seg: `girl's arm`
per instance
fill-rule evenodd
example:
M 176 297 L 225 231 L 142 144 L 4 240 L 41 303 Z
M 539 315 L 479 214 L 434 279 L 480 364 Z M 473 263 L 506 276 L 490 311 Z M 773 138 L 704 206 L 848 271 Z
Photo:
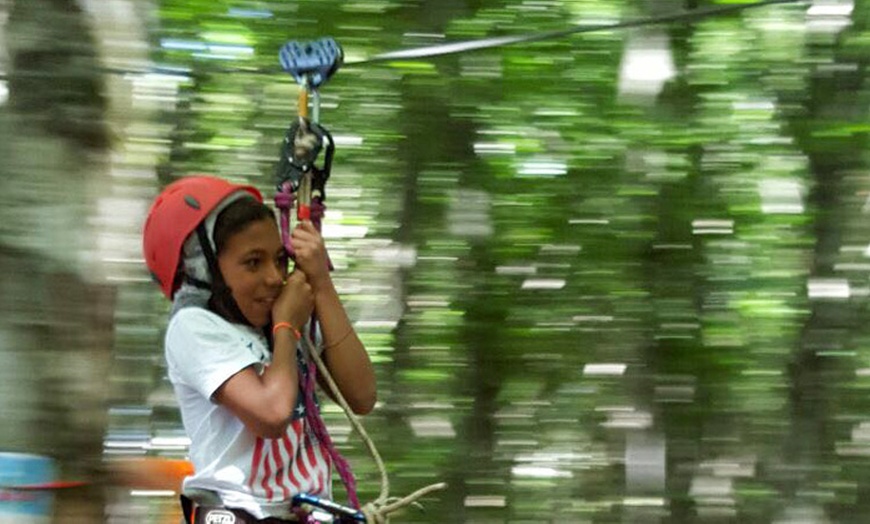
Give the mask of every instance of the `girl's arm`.
M 373 410 L 376 400 L 376 383 L 372 364 L 366 351 L 349 320 L 333 284 L 330 278 L 314 289 L 315 301 L 315 309 L 324 341 L 324 361 L 341 393 L 354 413 L 365 415 Z
M 296 257 L 297 270 L 305 271 L 314 295 L 314 306 L 324 340 L 324 360 L 343 397 L 347 400 L 349 406 L 356 414 L 368 414 L 373 408 L 376 401 L 376 387 L 373 366 L 363 345 L 357 336 L 335 289 L 328 268 L 328 261 L 322 237 L 310 222 L 304 221 L 292 232 L 292 242 Z
M 225 381 L 217 390 L 213 396 L 214 400 L 228 409 L 241 420 L 248 429 L 259 436 L 267 438 L 279 438 L 283 435 L 292 417 L 298 394 L 298 374 L 295 353 L 296 340 L 291 330 L 281 329 L 275 334 L 274 341 L 273 360 L 261 376 L 250 366 L 243 369 Z
M 278 438 L 282 436 L 291 420 L 296 405 L 299 388 L 299 376 L 296 358 L 296 333 L 291 329 L 283 328 L 277 329 L 273 336 L 273 349 L 272 362 L 261 375 L 251 367 L 246 367 L 225 381 L 213 395 L 214 400 L 228 409 L 242 421 L 247 428 L 259 436 L 270 438 Z M 286 322 L 295 327 L 301 327 L 305 319 L 310 316 L 314 302 L 311 288 L 303 273 L 296 272 L 288 277 L 273 307 L 273 321 L 276 325 L 280 322 Z

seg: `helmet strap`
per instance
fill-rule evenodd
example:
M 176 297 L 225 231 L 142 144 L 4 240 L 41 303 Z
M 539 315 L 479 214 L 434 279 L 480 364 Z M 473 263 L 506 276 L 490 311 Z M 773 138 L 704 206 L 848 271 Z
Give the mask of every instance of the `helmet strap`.
M 188 283 L 197 288 L 206 290 L 211 291 L 212 287 L 210 283 L 190 276 L 184 273 L 183 278 L 184 282 Z
M 213 292 L 208 302 L 208 308 L 230 322 L 251 325 L 244 315 L 232 295 L 232 291 L 226 284 L 220 271 L 216 255 L 207 234 L 204 224 L 200 223 L 195 229 L 212 278 L 212 285 L 207 287 Z M 193 284 L 198 287 L 205 283 L 191 278 Z

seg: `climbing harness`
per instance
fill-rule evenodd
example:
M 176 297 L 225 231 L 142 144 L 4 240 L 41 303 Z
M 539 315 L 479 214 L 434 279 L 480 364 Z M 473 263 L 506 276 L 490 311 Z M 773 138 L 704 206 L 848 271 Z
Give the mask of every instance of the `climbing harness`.
M 304 377 L 303 390 L 306 418 L 316 436 L 329 452 L 347 492 L 350 508 L 306 494 L 299 494 L 293 499 L 296 507 L 314 507 L 328 510 L 345 521 L 366 522 L 376 524 L 389 522 L 388 515 L 431 492 L 446 487 L 443 483 L 433 484 L 401 499 L 389 497 L 389 485 L 385 466 L 374 444 L 353 412 L 349 407 L 314 347 L 316 324 L 312 318 L 311 330 L 302 338 L 303 350 L 307 357 L 307 372 Z M 334 143 L 328 131 L 319 124 L 319 88 L 323 86 L 338 69 L 343 59 L 342 49 L 332 38 L 325 38 L 312 42 L 290 42 L 282 47 L 279 55 L 282 66 L 299 83 L 298 117 L 286 134 L 281 149 L 281 156 L 276 172 L 276 189 L 275 202 L 280 214 L 281 233 L 283 244 L 292 258 L 294 254 L 290 240 L 292 211 L 295 207 L 297 221 L 310 220 L 320 232 L 325 211 L 325 184 L 329 177 L 334 153 Z M 361 507 L 356 490 L 356 482 L 349 465 L 336 448 L 326 429 L 314 398 L 316 376 L 319 371 L 353 427 L 361 437 L 377 465 L 381 475 L 381 492 L 377 499 Z M 322 151 L 324 157 L 322 165 L 316 163 Z M 313 103 L 309 120 L 309 98 Z

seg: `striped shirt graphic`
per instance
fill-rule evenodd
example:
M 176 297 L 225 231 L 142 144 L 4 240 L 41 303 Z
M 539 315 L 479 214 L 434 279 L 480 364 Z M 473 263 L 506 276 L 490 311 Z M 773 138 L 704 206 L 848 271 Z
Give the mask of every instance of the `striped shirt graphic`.
M 300 388 L 292 419 L 284 435 L 280 438 L 273 439 L 257 437 L 251 460 L 250 476 L 247 483 L 253 494 L 269 501 L 278 500 L 286 500 L 298 493 L 308 493 L 331 499 L 331 473 L 332 465 L 329 453 L 308 428 L 305 417 L 304 394 Z M 306 375 L 304 367 L 300 367 L 302 377 Z

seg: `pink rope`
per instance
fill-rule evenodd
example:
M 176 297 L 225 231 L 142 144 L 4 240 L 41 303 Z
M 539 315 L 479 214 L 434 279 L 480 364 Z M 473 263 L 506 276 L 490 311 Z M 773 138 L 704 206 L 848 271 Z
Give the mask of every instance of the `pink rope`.
M 305 408 L 305 416 L 316 437 L 326 448 L 346 489 L 350 505 L 356 509 L 360 509 L 355 479 L 349 464 L 336 448 L 327 430 L 314 397 L 317 370 L 314 362 L 309 359 L 307 366 L 307 375 L 304 381 L 303 389 Z M 283 245 L 292 259 L 296 256 L 291 244 L 290 221 L 291 213 L 296 201 L 296 196 L 292 191 L 292 186 L 290 182 L 284 182 L 275 196 L 275 203 L 280 213 L 280 227 Z M 320 232 L 326 207 L 318 198 L 311 204 L 311 222 Z M 316 322 L 312 318 L 311 327 L 311 337 L 313 341 L 316 330 Z M 332 261 L 328 258 L 329 270 L 333 269 Z
M 317 372 L 315 363 L 310 360 L 307 364 L 308 373 L 303 390 L 306 412 L 305 416 L 318 440 L 323 443 L 334 463 L 347 492 L 349 504 L 356 509 L 360 509 L 355 479 L 349 464 L 336 448 L 326 428 L 314 399 L 314 386 Z
M 275 203 L 276 207 L 279 211 L 280 221 L 280 230 L 283 244 L 291 259 L 295 259 L 295 252 L 290 241 L 291 235 L 291 211 L 294 207 L 296 202 L 296 196 L 292 189 L 291 183 L 289 181 L 282 184 L 275 196 Z M 311 205 L 311 214 L 310 218 L 312 223 L 318 231 L 322 231 L 322 220 L 326 210 L 325 204 L 319 199 L 315 199 Z M 327 255 L 327 261 L 330 271 L 335 270 L 328 253 Z
M 292 184 L 288 181 L 282 184 L 275 196 L 275 204 L 280 216 L 280 230 L 283 244 L 288 253 L 291 258 L 295 258 L 295 253 L 290 241 L 291 236 L 290 231 L 290 212 L 294 207 L 296 200 L 296 196 L 292 189 Z

